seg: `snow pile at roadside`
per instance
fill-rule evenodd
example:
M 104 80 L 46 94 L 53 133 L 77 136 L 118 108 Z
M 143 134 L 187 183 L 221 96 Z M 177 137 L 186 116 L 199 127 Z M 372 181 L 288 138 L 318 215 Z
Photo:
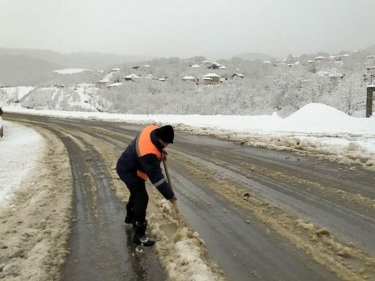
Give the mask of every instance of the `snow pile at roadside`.
M 168 201 L 164 199 L 160 199 L 161 197 L 157 192 L 153 190 L 153 196 L 159 198 L 158 203 L 160 212 L 152 212 L 150 222 L 152 230 L 152 236 L 157 238 L 157 242 L 155 245 L 155 249 L 163 266 L 164 266 L 171 281 L 172 280 L 197 281 L 212 281 L 210 280 L 223 281 L 226 279 L 222 271 L 216 263 L 207 259 L 207 251 L 204 240 L 200 238 L 198 233 L 187 226 L 182 217 L 178 221 L 176 217 L 177 215 L 171 208 L 172 204 Z
M 374 134 L 374 119 L 364 118 L 354 118 L 330 106 L 322 104 L 311 103 L 305 106 L 296 112 L 284 119 L 286 124 L 284 126 L 281 130 L 284 131 L 289 131 L 309 133 L 330 134 L 365 134 L 372 131 Z
M 37 133 L 33 130 L 13 123 L 11 126 L 9 122 L 4 121 L 4 137 L 0 139 L 0 149 L 1 161 L 7 165 L 1 165 L 0 172 L 0 206 L 8 197 L 9 192 L 13 193 L 19 188 L 20 184 L 27 173 L 39 164 L 38 160 L 44 147 L 44 142 L 42 136 Z
M 64 263 L 67 252 L 67 241 L 69 233 L 69 225 L 72 206 L 72 177 L 69 159 L 64 146 L 56 140 L 55 136 L 47 132 L 42 133 L 44 137 L 49 136 L 48 140 L 29 128 L 7 122 L 7 133 L 4 139 L 0 139 L 0 148 L 2 167 L 0 176 L 1 186 L 7 195 L 0 204 L 0 279 L 10 281 L 30 280 L 29 281 L 60 280 L 60 267 Z

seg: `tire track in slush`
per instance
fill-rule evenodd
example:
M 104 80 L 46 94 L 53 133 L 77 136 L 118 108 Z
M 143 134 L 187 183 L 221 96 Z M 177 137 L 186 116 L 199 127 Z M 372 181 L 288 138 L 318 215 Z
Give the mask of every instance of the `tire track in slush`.
M 210 167 L 221 174 L 231 178 L 248 187 L 249 192 L 254 192 L 268 202 L 278 205 L 287 210 L 319 226 L 329 229 L 344 240 L 352 242 L 357 247 L 374 255 L 375 253 L 375 241 L 372 236 L 375 231 L 375 219 L 369 214 L 363 214 L 344 205 L 340 205 L 329 198 L 323 198 L 292 185 L 284 183 L 275 179 L 242 168 L 239 164 L 235 163 L 228 164 L 228 162 L 212 159 L 206 155 L 196 152 L 187 154 L 179 151 L 175 152 L 205 166 Z M 362 232 L 357 232 L 359 227 Z
M 217 193 L 213 192 L 192 179 L 188 179 L 180 174 L 182 167 L 178 167 L 179 174 L 171 169 L 171 175 L 179 197 L 179 208 L 191 227 L 199 233 L 200 237 L 204 239 L 209 255 L 216 260 L 231 281 L 252 280 L 288 280 L 292 281 L 303 280 L 309 281 L 322 280 L 332 281 L 341 279 L 320 264 L 312 260 L 310 256 L 294 247 L 289 241 L 274 231 L 254 216 L 238 208 Z

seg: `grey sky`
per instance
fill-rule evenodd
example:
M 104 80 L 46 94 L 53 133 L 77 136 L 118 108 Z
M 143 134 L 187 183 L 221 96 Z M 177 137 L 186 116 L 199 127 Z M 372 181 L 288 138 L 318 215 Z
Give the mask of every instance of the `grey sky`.
M 0 0 L 0 47 L 47 49 L 63 53 L 81 51 L 94 51 L 130 55 L 162 56 L 167 57 L 176 56 L 184 58 L 202 54 L 208 58 L 230 57 L 247 52 L 259 52 L 279 57 L 324 51 L 334 54 L 342 50 L 359 50 L 374 44 L 372 19 L 375 2 L 371 0 L 193 0 L 186 1 L 170 0 L 146 0 L 140 1 L 114 0 Z

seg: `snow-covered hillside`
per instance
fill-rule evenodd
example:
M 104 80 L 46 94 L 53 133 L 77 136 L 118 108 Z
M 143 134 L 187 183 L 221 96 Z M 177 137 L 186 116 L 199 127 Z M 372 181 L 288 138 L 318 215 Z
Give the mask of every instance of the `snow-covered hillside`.
M 103 70 L 91 70 L 80 68 L 58 69 L 53 71 L 52 78 L 46 84 L 27 87 L 0 87 L 0 100 L 3 105 L 17 104 L 17 106 L 34 109 L 91 111 L 142 114 L 201 114 L 250 115 L 271 114 L 276 111 L 279 116 L 286 117 L 309 103 L 321 103 L 332 106 L 349 115 L 364 118 L 366 109 L 366 97 L 367 85 L 371 83 L 371 69 L 368 65 L 375 65 L 375 61 L 360 52 L 345 56 L 315 57 L 307 56 L 293 57 L 265 62 L 236 59 L 213 62 L 198 57 L 187 60 L 181 60 L 177 58 L 154 60 L 144 65 L 124 64 L 119 68 Z M 214 75 L 218 82 L 207 78 L 208 74 Z M 77 101 L 85 101 L 85 106 L 78 105 Z M 190 80 L 182 79 L 191 76 Z

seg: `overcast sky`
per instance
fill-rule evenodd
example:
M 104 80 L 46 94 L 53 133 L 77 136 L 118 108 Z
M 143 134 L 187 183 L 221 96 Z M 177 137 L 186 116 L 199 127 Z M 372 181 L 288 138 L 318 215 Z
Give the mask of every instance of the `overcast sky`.
M 302 54 L 322 51 L 334 54 L 340 51 L 353 51 L 363 49 L 375 43 L 373 34 L 375 30 L 372 21 L 375 4 L 374 0 L 203 0 L 180 1 L 176 0 L 99 0 L 0 0 L 0 47 L 13 48 L 27 48 L 46 49 L 64 53 L 80 51 L 94 51 L 127 55 L 159 56 L 168 57 L 177 56 L 183 58 L 201 55 L 211 58 L 227 58 L 247 52 L 258 52 L 280 57 L 290 54 L 298 56 Z

